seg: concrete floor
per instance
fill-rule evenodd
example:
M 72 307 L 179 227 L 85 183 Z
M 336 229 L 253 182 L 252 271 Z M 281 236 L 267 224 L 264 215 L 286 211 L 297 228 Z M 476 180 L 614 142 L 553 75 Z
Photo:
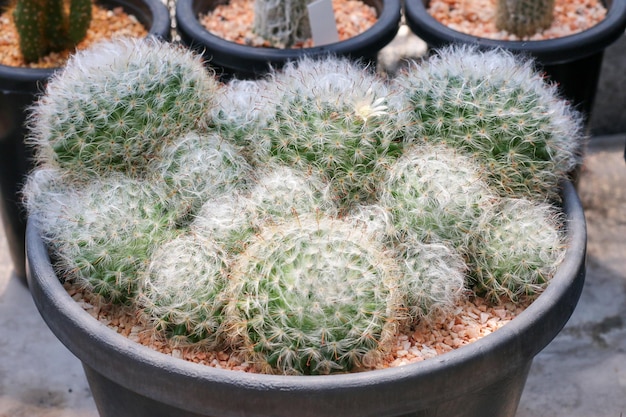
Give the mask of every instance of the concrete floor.
M 626 66 L 625 36 L 614 50 L 607 50 L 610 65 L 604 69 L 596 105 L 599 110 L 591 121 L 591 132 L 603 132 L 591 140 L 579 186 L 579 193 L 585 209 L 588 229 L 588 266 L 586 284 L 576 311 L 564 329 L 549 346 L 535 358 L 516 417 L 626 417 L 626 164 L 623 157 L 626 130 L 609 131 L 618 128 L 626 118 L 623 114 L 625 106 L 624 84 L 611 84 L 606 77 L 623 77 Z M 14 276 L 3 230 L 0 223 L 0 417 L 97 417 L 97 413 L 79 361 L 52 335 L 39 315 L 25 285 Z M 606 107 L 615 110 L 617 105 L 618 114 L 603 112 Z M 410 49 L 420 48 L 419 40 L 408 40 L 416 42 Z

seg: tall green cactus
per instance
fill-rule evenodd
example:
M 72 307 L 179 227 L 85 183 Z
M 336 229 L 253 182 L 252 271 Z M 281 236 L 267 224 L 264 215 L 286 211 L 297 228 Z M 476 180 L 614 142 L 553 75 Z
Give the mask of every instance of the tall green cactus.
M 37 61 L 43 56 L 49 53 L 73 47 L 85 37 L 92 18 L 92 0 L 17 0 L 13 15 L 16 29 L 18 33 L 21 52 L 27 62 Z
M 521 38 L 532 35 L 550 26 L 553 20 L 554 0 L 498 0 L 496 10 L 496 25 L 499 30 L 504 30 Z

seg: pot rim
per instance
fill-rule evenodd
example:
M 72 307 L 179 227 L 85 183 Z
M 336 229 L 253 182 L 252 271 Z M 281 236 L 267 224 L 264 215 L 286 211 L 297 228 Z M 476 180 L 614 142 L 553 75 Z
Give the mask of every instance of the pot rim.
M 313 416 L 325 412 L 329 415 L 340 408 L 343 417 L 362 415 L 363 410 L 369 410 L 372 415 L 380 415 L 382 409 L 405 413 L 414 404 L 437 403 L 441 398 L 474 392 L 520 367 L 529 365 L 533 357 L 558 334 L 570 317 L 579 299 L 585 277 L 586 225 L 583 210 L 574 186 L 568 180 L 563 187 L 563 206 L 567 221 L 569 245 L 562 263 L 545 291 L 520 315 L 493 333 L 463 347 L 424 361 L 397 367 L 357 373 L 316 376 L 289 376 L 246 373 L 200 365 L 166 355 L 134 342 L 97 321 L 69 296 L 53 271 L 47 250 L 33 219 L 28 219 L 26 239 L 28 284 L 37 307 L 47 324 L 63 344 L 86 365 L 111 380 L 142 395 L 153 397 L 158 392 L 157 400 L 210 415 L 211 410 L 221 413 L 233 404 L 238 404 L 233 415 L 241 416 L 241 409 L 247 409 L 250 416 L 270 415 L 283 416 L 280 411 L 285 398 L 295 398 L 302 404 L 303 416 Z M 360 391 L 358 404 L 350 404 L 350 396 L 356 389 Z M 451 378 L 468 379 L 472 384 L 450 384 Z M 476 362 L 484 372 L 476 374 Z M 413 389 L 421 381 L 419 392 Z
M 381 0 L 382 10 L 373 26 L 367 30 L 349 39 L 325 45 L 315 46 L 307 48 L 290 48 L 284 49 L 243 45 L 222 38 L 206 30 L 198 20 L 198 14 L 201 10 L 197 0 L 177 0 L 175 18 L 178 32 L 184 42 L 192 48 L 200 51 L 207 56 L 208 61 L 217 65 L 243 72 L 257 71 L 261 73 L 265 73 L 269 65 L 281 65 L 287 61 L 297 59 L 303 56 L 322 56 L 327 54 L 348 55 L 355 57 L 366 56 L 376 52 L 393 40 L 398 31 L 401 18 L 401 0 Z
M 587 30 L 558 38 L 543 40 L 519 41 L 497 40 L 475 36 L 451 29 L 441 23 L 427 11 L 426 5 L 430 0 L 406 0 L 404 10 L 407 24 L 416 35 L 435 47 L 440 47 L 450 43 L 464 43 L 475 44 L 482 48 L 501 48 L 527 54 L 538 59 L 543 65 L 555 65 L 581 59 L 600 52 L 621 37 L 626 29 L 626 2 L 619 0 L 606 0 L 609 5 L 605 18 L 597 24 Z

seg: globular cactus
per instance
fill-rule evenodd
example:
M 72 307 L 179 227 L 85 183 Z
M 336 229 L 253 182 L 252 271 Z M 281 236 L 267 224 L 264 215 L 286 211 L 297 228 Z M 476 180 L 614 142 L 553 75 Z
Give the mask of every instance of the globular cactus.
M 468 268 L 462 254 L 453 248 L 441 243 L 425 243 L 410 239 L 406 239 L 397 245 L 395 250 L 397 259 L 402 267 L 401 286 L 403 295 L 405 299 L 404 304 L 413 323 L 432 320 L 445 315 L 451 313 L 468 290 L 466 275 Z
M 252 28 L 253 32 L 268 42 L 271 46 L 283 48 L 291 47 L 296 43 L 305 41 L 311 37 L 311 31 L 307 6 L 315 0 L 254 0 L 254 19 Z
M 226 330 L 232 338 L 230 343 L 238 343 L 247 360 L 255 363 L 262 372 L 286 374 L 324 374 L 347 371 L 360 367 L 375 366 L 380 358 L 393 342 L 397 327 L 402 319 L 401 305 L 398 301 L 398 287 L 396 266 L 379 242 L 347 221 L 309 215 L 304 215 L 295 220 L 265 228 L 238 258 L 231 269 L 231 280 L 228 291 L 229 303 L 226 308 Z
M 56 52 L 73 47 L 81 41 L 86 36 L 92 17 L 92 0 L 17 0 L 13 13 L 14 23 L 18 33 L 21 52 L 26 62 L 34 62 L 51 52 Z
M 532 61 L 519 58 L 509 52 L 501 50 L 480 51 L 473 46 L 450 46 L 440 50 L 433 56 L 395 78 L 397 88 L 405 92 L 407 107 L 413 122 L 408 125 L 407 136 L 409 140 L 431 143 L 444 143 L 472 156 L 481 163 L 490 178 L 489 182 L 504 196 L 530 197 L 539 200 L 558 197 L 559 183 L 580 164 L 582 150 L 585 140 L 581 115 L 567 102 L 560 98 L 556 85 L 550 84 L 534 69 Z
M 496 26 L 499 30 L 503 30 L 515 35 L 520 39 L 531 36 L 545 29 L 549 28 L 552 23 L 554 16 L 555 0 L 498 0 L 496 3 Z
M 267 159 L 315 174 L 330 184 L 332 194 L 344 211 L 355 204 L 375 199 L 377 187 L 389 166 L 401 152 L 401 133 L 403 124 L 398 119 L 399 110 L 392 105 L 401 101 L 391 99 L 395 95 L 380 78 L 368 69 L 346 59 L 332 58 L 316 60 L 304 58 L 289 65 L 281 72 L 272 75 L 276 92 L 268 95 L 267 106 L 272 106 L 275 112 L 250 140 L 257 153 L 253 159 L 260 160 Z
M 563 258 L 566 245 L 562 228 L 562 216 L 552 204 L 532 202 L 525 199 L 504 199 L 497 208 L 484 217 L 475 234 L 469 250 L 468 261 L 472 286 L 476 292 L 495 302 L 506 300 L 518 301 L 522 297 L 536 297 L 545 287 Z
M 167 210 L 167 197 L 160 188 L 148 182 L 131 179 L 121 175 L 107 177 L 79 188 L 69 186 L 53 174 L 48 176 L 42 171 L 43 175 L 31 177 L 30 190 L 40 190 L 27 199 L 28 214 L 39 223 L 44 238 L 54 253 L 55 268 L 61 278 L 74 280 L 79 285 L 111 302 L 124 303 L 132 301 L 137 291 L 137 277 L 144 271 L 153 250 L 176 235 L 174 220 Z
M 206 201 L 218 198 L 222 195 L 229 195 L 245 185 L 251 174 L 252 169 L 237 148 L 214 133 L 205 133 L 189 132 L 158 152 L 152 160 L 147 163 L 147 178 L 163 188 L 168 198 L 168 207 L 176 216 L 180 225 L 184 225 L 191 221 Z
M 219 84 L 206 70 L 200 57 L 179 46 L 154 39 L 129 39 L 125 38 L 104 42 L 73 55 L 63 70 L 51 79 L 44 95 L 31 111 L 29 142 L 37 146 L 39 163 L 57 165 L 78 177 L 86 178 L 113 172 L 123 172 L 135 177 L 144 175 L 146 166 L 162 149 L 186 133 L 206 127 L 208 114 L 214 103 Z
M 241 189 L 237 192 L 207 201 L 195 217 L 190 229 L 195 233 L 215 240 L 231 254 L 237 254 L 244 250 L 249 242 L 262 228 L 304 215 L 332 216 L 336 215 L 336 208 L 327 196 L 326 184 L 312 176 L 307 176 L 288 167 L 274 166 L 260 171 L 255 181 L 250 183 L 248 189 Z
M 202 345 L 208 349 L 216 348 L 220 342 L 220 330 L 222 322 L 222 310 L 226 302 L 224 289 L 228 280 L 227 275 L 229 265 L 226 253 L 212 241 L 193 234 L 185 234 L 165 243 L 153 253 L 141 283 L 137 302 L 156 331 L 164 333 L 175 345 Z
M 380 200 L 382 205 L 390 211 L 395 228 L 398 241 L 407 238 L 416 242 L 431 243 L 444 243 L 463 252 L 478 220 L 497 196 L 483 180 L 480 166 L 473 160 L 450 147 L 415 144 L 406 148 L 405 152 L 389 170 L 388 177 L 384 183 Z

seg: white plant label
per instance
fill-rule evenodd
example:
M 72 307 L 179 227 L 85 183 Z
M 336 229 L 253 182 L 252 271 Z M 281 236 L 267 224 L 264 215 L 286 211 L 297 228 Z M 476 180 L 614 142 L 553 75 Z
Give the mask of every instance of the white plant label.
M 313 42 L 315 46 L 318 46 L 333 43 L 339 41 L 339 36 L 335 20 L 334 12 L 332 6 L 332 0 L 317 0 L 307 5 Z

